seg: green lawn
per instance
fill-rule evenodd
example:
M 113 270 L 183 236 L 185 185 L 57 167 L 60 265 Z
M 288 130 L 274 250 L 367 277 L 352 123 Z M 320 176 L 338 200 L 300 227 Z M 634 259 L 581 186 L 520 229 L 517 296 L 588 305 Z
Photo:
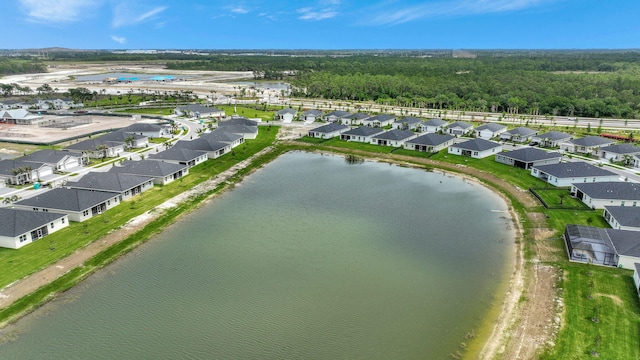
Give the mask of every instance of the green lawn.
M 190 169 L 189 175 L 168 185 L 162 186 L 156 186 L 131 200 L 125 202 L 101 215 L 81 223 L 71 222 L 67 228 L 58 231 L 42 239 L 17 250 L 0 248 L 0 263 L 5 265 L 0 273 L 0 288 L 5 286 L 52 263 L 110 232 L 114 228 L 124 225 L 128 220 L 149 210 L 170 198 L 228 169 L 232 166 L 256 153 L 274 142 L 278 127 L 274 127 L 269 130 L 262 128 L 256 140 L 248 140 L 243 144 L 235 148 L 232 152 L 214 160 L 209 160 Z
M 119 110 L 115 112 L 122 113 L 138 114 L 157 115 L 166 116 L 174 114 L 173 113 L 173 108 L 133 108 L 129 109 Z
M 247 106 L 219 105 L 214 106 L 219 109 L 224 110 L 226 115 L 229 116 L 237 113 L 237 115 L 248 118 L 260 118 L 264 121 L 274 121 L 274 114 L 273 110 L 263 110 L 260 106 L 256 109 Z
M 586 210 L 590 208 L 580 200 L 571 196 L 569 188 L 559 188 L 549 187 L 551 188 L 534 189 L 535 193 L 546 203 L 549 208 L 555 209 L 560 208 L 565 209 L 569 209 Z

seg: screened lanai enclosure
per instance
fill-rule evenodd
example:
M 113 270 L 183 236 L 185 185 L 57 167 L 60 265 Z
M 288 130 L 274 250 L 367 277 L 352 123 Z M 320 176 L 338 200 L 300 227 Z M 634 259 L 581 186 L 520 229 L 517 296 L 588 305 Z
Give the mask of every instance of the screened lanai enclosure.
M 594 227 L 577 225 L 567 225 L 564 234 L 565 242 L 570 260 L 572 261 L 588 263 L 600 265 L 617 266 L 618 258 L 615 251 L 610 237 L 606 230 L 607 229 Z

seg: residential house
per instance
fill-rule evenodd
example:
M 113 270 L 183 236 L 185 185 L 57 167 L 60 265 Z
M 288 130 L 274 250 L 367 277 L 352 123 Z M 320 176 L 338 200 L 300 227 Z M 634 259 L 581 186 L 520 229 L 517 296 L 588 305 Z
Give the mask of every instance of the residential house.
M 321 111 L 316 109 L 312 109 L 310 110 L 304 111 L 302 114 L 302 120 L 306 123 L 312 123 L 314 122 L 322 119 L 324 113 Z
M 531 175 L 558 187 L 569 186 L 575 183 L 619 181 L 619 175 L 597 166 L 581 161 L 571 162 L 545 165 L 535 166 L 531 167 Z
M 218 129 L 215 131 L 222 131 L 233 134 L 237 135 L 241 135 L 245 139 L 255 139 L 258 134 L 258 126 L 250 126 L 241 124 L 237 124 L 222 122 L 218 125 Z
M 640 239 L 636 231 L 621 230 L 569 224 L 565 226 L 564 239 L 570 261 L 617 267 L 628 269 L 634 269 L 634 263 L 640 262 Z
M 520 168 L 529 169 L 534 166 L 536 166 L 561 163 L 560 162 L 562 158 L 562 154 L 555 152 L 548 152 L 537 148 L 525 147 L 511 151 L 503 152 L 496 154 L 495 161 Z
M 173 163 L 151 160 L 140 160 L 138 161 L 125 161 L 118 165 L 112 167 L 108 172 L 116 173 L 140 176 L 145 177 L 149 177 L 153 179 L 153 183 L 157 185 L 165 185 L 170 183 L 187 175 L 189 171 L 187 166 Z
M 447 147 L 452 145 L 454 141 L 454 137 L 450 135 L 445 134 L 431 133 L 427 133 L 406 142 L 405 148 L 422 152 L 437 152 Z
M 380 114 L 374 116 L 363 119 L 362 124 L 367 126 L 376 127 L 383 127 L 387 126 L 391 124 L 395 121 L 396 117 L 388 114 Z
M 392 124 L 392 128 L 394 129 L 407 130 L 418 130 L 421 126 L 423 121 L 424 120 L 419 118 L 408 116 L 410 117 L 406 117 L 399 119 L 395 120 Z
M 217 108 L 213 107 L 204 106 L 196 104 L 190 104 L 192 105 L 179 106 L 174 109 L 174 114 L 180 116 L 184 116 L 194 118 L 204 118 L 208 117 L 217 118 L 221 118 L 225 116 L 225 111 Z
M 348 120 L 348 116 L 352 113 L 345 111 L 340 110 L 336 110 L 323 115 L 325 121 L 328 122 L 333 123 L 337 123 L 341 124 L 343 120 Z
M 569 140 L 568 142 L 561 144 L 561 148 L 566 151 L 571 152 L 582 154 L 587 154 L 597 156 L 601 148 L 614 144 L 616 141 L 612 139 L 608 139 L 603 137 L 597 136 L 587 136 L 587 137 Z
M 310 137 L 327 139 L 339 136 L 351 128 L 349 126 L 340 124 L 336 122 L 333 122 L 313 129 L 309 131 L 308 136 Z
M 168 127 L 160 124 L 154 123 L 136 123 L 126 127 L 120 130 L 129 134 L 134 134 L 142 136 L 149 138 L 160 138 L 166 136 L 170 134 Z
M 117 157 L 125 152 L 125 143 L 118 141 L 106 141 L 97 137 L 96 139 L 89 139 L 67 146 L 62 150 L 78 154 L 85 155 L 91 158 L 102 158 Z
M 297 110 L 290 108 L 285 108 L 280 110 L 275 113 L 275 120 L 277 121 L 281 121 L 284 123 L 291 123 L 295 118 L 297 114 Z
M 228 125 L 244 125 L 250 127 L 257 127 L 258 125 L 261 121 L 261 119 L 249 119 L 242 117 L 237 117 L 233 117 L 225 120 L 221 120 L 218 124 L 218 127 Z
M 634 268 L 633 279 L 635 286 L 636 291 L 639 296 L 640 296 L 640 263 L 634 263 Z
M 435 133 L 444 131 L 448 125 L 448 122 L 438 118 L 434 118 L 426 121 L 423 121 L 421 125 L 421 132 L 431 133 Z
M 188 167 L 192 167 L 206 161 L 208 157 L 206 151 L 192 150 L 186 147 L 179 147 L 173 146 L 168 149 L 157 153 L 148 155 L 147 159 L 167 162 L 177 164 L 184 165 Z
M 415 132 L 408 130 L 403 130 L 393 129 L 388 131 L 375 135 L 371 137 L 371 144 L 381 145 L 382 146 L 403 147 L 406 141 L 416 138 L 417 134 Z
M 43 163 L 54 169 L 54 171 L 63 172 L 75 171 L 78 168 L 83 166 L 82 156 L 79 156 L 75 153 L 64 151 L 48 149 L 43 149 L 21 157 L 17 159 L 29 162 Z
M 12 124 L 23 125 L 32 125 L 36 124 L 42 120 L 42 116 L 31 113 L 25 109 L 10 109 L 8 110 L 0 110 L 0 123 Z
M 0 247 L 16 249 L 38 240 L 47 235 L 68 226 L 69 219 L 66 214 L 58 214 L 43 212 L 37 212 L 28 210 L 8 208 L 0 208 L 0 217 L 3 221 L 0 221 Z
M 125 149 L 136 148 L 143 148 L 148 146 L 149 142 L 149 138 L 144 135 L 128 132 L 124 129 L 120 129 L 100 136 L 96 139 L 105 142 L 116 142 L 123 143 Z
M 367 126 L 359 126 L 361 127 L 354 128 L 346 131 L 341 134 L 341 140 L 361 142 L 366 143 L 370 143 L 372 137 L 380 134 L 384 132 L 385 130 L 381 128 L 375 128 Z
M 347 117 L 342 118 L 342 124 L 347 125 L 363 125 L 365 120 L 369 118 L 371 116 L 370 115 L 363 113 L 352 113 L 352 114 L 345 116 Z
M 27 161 L 18 158 L 16 159 L 10 159 L 0 160 L 0 178 L 4 179 L 5 184 L 18 185 L 23 185 L 40 181 L 44 178 L 54 174 L 54 167 L 41 162 Z
M 100 214 L 116 206 L 120 203 L 119 194 L 111 192 L 64 188 L 55 188 L 29 198 L 18 201 L 12 205 L 16 208 L 44 212 L 48 213 L 67 214 L 69 220 L 79 222 L 84 221 Z
M 636 231 L 640 231 L 640 206 L 605 206 L 603 212 L 603 216 L 605 219 L 613 229 Z
M 479 138 L 475 138 L 464 142 L 452 145 L 448 149 L 448 153 L 457 155 L 468 156 L 474 158 L 484 158 L 502 151 L 502 145 L 496 142 Z
M 500 139 L 504 141 L 509 141 L 521 143 L 530 142 L 537 133 L 537 131 L 526 127 L 518 127 L 513 129 L 506 131 L 500 134 Z
M 535 135 L 532 139 L 532 142 L 538 144 L 542 147 L 548 147 L 555 148 L 560 147 L 561 144 L 570 140 L 573 139 L 573 135 L 562 132 L 554 131 L 544 133 Z
M 215 159 L 231 151 L 234 146 L 228 142 L 219 141 L 214 138 L 204 137 L 188 141 L 177 141 L 171 149 L 176 149 L 173 151 L 189 150 L 193 152 L 204 153 L 208 159 Z
M 504 132 L 507 131 L 507 127 L 504 125 L 496 123 L 488 123 L 480 126 L 474 129 L 475 137 L 480 138 L 486 139 L 488 140 L 498 136 Z
M 571 194 L 593 209 L 601 209 L 607 206 L 635 206 L 640 204 L 640 184 L 632 182 L 623 182 L 615 181 L 597 182 L 585 182 L 575 183 L 571 185 Z
M 633 159 L 635 155 L 640 155 L 640 147 L 630 143 L 623 143 L 621 144 L 614 144 L 602 147 L 599 150 L 599 156 L 600 158 L 614 162 L 625 162 L 629 164 L 633 164 Z
M 210 142 L 220 142 L 229 144 L 233 148 L 245 142 L 245 138 L 243 134 L 234 133 L 226 131 L 227 127 L 225 126 L 212 131 L 207 133 L 202 134 L 200 138 L 205 139 Z M 233 125 L 233 124 L 227 126 L 229 126 Z
M 469 123 L 461 121 L 460 121 L 449 124 L 446 129 L 446 130 L 448 134 L 458 137 L 459 136 L 463 136 L 472 132 L 473 130 L 473 125 Z
M 89 172 L 81 177 L 80 180 L 73 182 L 70 181 L 65 184 L 67 188 L 97 191 L 109 192 L 117 194 L 120 201 L 128 199 L 143 192 L 153 188 L 153 179 L 147 176 L 141 176 L 117 173 L 109 172 Z

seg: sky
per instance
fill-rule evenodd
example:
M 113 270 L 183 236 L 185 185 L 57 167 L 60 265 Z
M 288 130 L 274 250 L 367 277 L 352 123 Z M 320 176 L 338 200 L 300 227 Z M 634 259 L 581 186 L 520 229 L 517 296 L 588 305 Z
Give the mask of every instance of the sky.
M 0 49 L 21 49 L 55 47 L 79 49 L 617 49 L 640 48 L 640 0 L 331 0 L 245 0 L 231 1 L 209 0 L 2 0 L 3 25 L 0 37 Z

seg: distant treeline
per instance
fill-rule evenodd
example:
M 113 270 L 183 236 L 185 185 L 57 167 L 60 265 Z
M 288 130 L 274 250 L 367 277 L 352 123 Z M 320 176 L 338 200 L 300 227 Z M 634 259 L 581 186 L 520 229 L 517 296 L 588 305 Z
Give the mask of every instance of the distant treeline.
M 475 58 L 438 58 L 394 55 L 361 55 L 328 57 L 264 56 L 212 56 L 193 61 L 171 61 L 166 66 L 172 69 L 242 71 L 252 71 L 255 78 L 280 79 L 287 75 L 296 75 L 286 79 L 294 86 L 293 95 L 301 97 L 369 101 L 399 106 L 414 106 L 461 110 L 501 112 L 519 114 L 547 114 L 573 116 L 633 118 L 640 114 L 640 51 L 595 52 L 522 52 L 510 55 L 495 56 L 495 52 L 477 52 Z
M 28 60 L 14 59 L 4 58 L 0 58 L 0 75 L 12 75 L 16 74 L 37 73 L 44 73 L 47 71 L 45 65 L 38 61 Z

